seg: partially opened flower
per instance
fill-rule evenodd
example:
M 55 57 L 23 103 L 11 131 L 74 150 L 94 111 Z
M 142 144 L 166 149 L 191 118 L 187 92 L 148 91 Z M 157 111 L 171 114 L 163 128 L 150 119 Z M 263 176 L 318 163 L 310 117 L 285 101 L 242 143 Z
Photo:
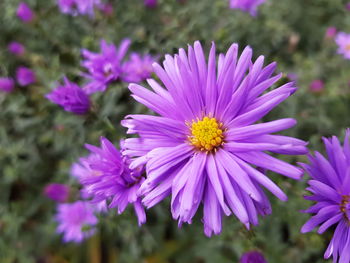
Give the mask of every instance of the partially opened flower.
M 240 263 L 267 263 L 266 258 L 265 260 L 264 255 L 257 251 L 251 251 L 243 254 L 240 260 Z
M 122 77 L 123 81 L 137 83 L 147 79 L 148 78 L 150 78 L 153 71 L 153 69 L 152 65 L 155 61 L 155 60 L 152 56 L 148 55 L 142 56 L 136 53 L 134 53 L 130 55 L 130 59 L 123 64 L 123 75 Z
M 86 238 L 91 236 L 96 232 L 95 226 L 98 222 L 98 221 L 91 206 L 87 203 L 82 201 L 78 201 L 74 203 L 60 204 L 57 207 L 57 213 L 55 218 L 58 223 L 57 232 L 63 234 L 63 238 L 64 242 L 74 242 L 78 243 L 82 242 Z
M 344 58 L 346 59 L 350 59 L 350 34 L 345 33 L 343 32 L 339 32 L 336 36 L 335 41 L 338 46 L 338 48 L 337 53 L 343 55 Z
M 77 175 L 81 184 L 85 187 L 83 188 L 91 197 L 94 203 L 108 201 L 109 202 L 109 208 L 117 208 L 119 215 L 123 212 L 129 204 L 133 205 L 136 214 L 138 218 L 139 225 L 143 224 L 146 220 L 146 217 L 144 209 L 141 203 L 141 199 L 138 192 L 140 186 L 144 179 L 142 175 L 143 169 L 139 167 L 132 169 L 129 168 L 130 161 L 129 157 L 122 155 L 108 139 L 101 137 L 101 148 L 91 145 L 86 145 L 86 148 L 90 150 L 91 154 L 86 158 L 81 158 L 79 166 L 74 166 L 73 174 Z M 87 172 L 84 174 L 83 169 Z
M 16 73 L 16 77 L 17 81 L 20 86 L 27 86 L 36 82 L 36 76 L 34 72 L 30 69 L 26 67 L 22 66 L 20 66 L 19 68 L 18 66 Z
M 302 164 L 305 170 L 312 178 L 308 182 L 309 186 L 307 189 L 312 195 L 304 197 L 307 199 L 316 203 L 304 212 L 314 214 L 301 229 L 302 233 L 308 232 L 319 226 L 318 231 L 319 235 L 323 233 L 332 226 L 336 225 L 333 237 L 324 255 L 325 260 L 333 255 L 333 262 L 346 263 L 350 263 L 350 140 L 350 130 L 347 129 L 343 147 L 339 142 L 338 138 L 334 136 L 329 139 L 323 138 L 326 149 L 328 159 L 318 152 L 315 152 L 314 156 L 309 155 L 309 160 L 310 164 Z
M 59 86 L 48 94 L 47 93 L 46 98 L 52 102 L 61 106 L 64 110 L 78 114 L 84 114 L 88 112 L 90 108 L 90 101 L 88 96 L 83 89 L 82 89 L 76 84 L 70 81 L 66 78 L 64 78 L 64 84 Z
M 235 9 L 241 9 L 242 11 L 250 13 L 251 16 L 256 16 L 258 7 L 266 1 L 264 0 L 230 0 L 230 8 Z
M 147 80 L 153 91 L 135 84 L 128 85 L 133 97 L 161 116 L 141 115 L 130 115 L 121 124 L 128 128 L 128 134 L 138 134 L 140 138 L 130 138 L 125 141 L 125 153 L 134 158 L 131 168 L 146 162 L 147 177 L 140 190 L 145 196 L 143 202 L 149 209 L 171 194 L 171 209 L 174 219 L 178 219 L 180 226 L 184 221 L 190 224 L 201 203 L 204 209 L 203 222 L 206 235 L 221 233 L 221 220 L 223 215 L 235 214 L 247 227 L 258 224 L 258 215 L 265 215 L 271 212 L 270 202 L 260 186 L 264 187 L 282 200 L 287 200 L 287 196 L 265 175 L 255 168 L 271 170 L 294 179 L 299 179 L 302 175 L 302 170 L 271 156 L 267 152 L 292 155 L 306 153 L 305 142 L 291 137 L 270 134 L 293 127 L 297 122 L 293 119 L 284 119 L 263 123 L 256 123 L 276 106 L 295 92 L 296 89 L 291 82 L 264 94 L 269 88 L 281 78 L 282 74 L 272 75 L 276 67 L 276 62 L 263 67 L 264 57 L 261 56 L 252 64 L 252 50 L 248 46 L 238 58 L 238 45 L 233 44 L 226 54 L 220 54 L 217 63 L 214 43 L 212 46 L 207 64 L 200 43 L 195 41 L 194 48 L 189 45 L 187 55 L 184 49 L 179 49 L 179 54 L 174 56 L 166 55 L 163 69 L 159 64 L 154 64 L 154 72 L 163 83 L 163 87 L 153 79 Z
M 9 52 L 15 55 L 20 56 L 24 54 L 25 53 L 25 49 L 23 45 L 21 43 L 13 41 L 14 42 L 11 42 L 8 46 L 8 48 Z
M 45 196 L 57 202 L 64 202 L 68 200 L 69 194 L 69 187 L 66 185 L 64 184 L 52 183 L 45 186 L 44 191 Z
M 20 2 L 17 9 L 17 17 L 23 21 L 25 23 L 30 23 L 34 18 L 34 14 L 30 7 L 29 8 L 28 4 L 24 2 Z
M 121 43 L 119 49 L 113 44 L 108 44 L 105 40 L 101 40 L 100 46 L 101 48 L 101 53 L 94 53 L 85 49 L 82 50 L 82 54 L 85 60 L 82 62 L 82 66 L 89 72 L 83 75 L 88 78 L 89 82 L 84 88 L 88 94 L 90 94 L 99 91 L 104 91 L 107 87 L 107 85 L 117 80 L 121 77 L 122 71 L 122 61 L 131 43 L 129 39 L 124 39 Z
M 15 87 L 15 84 L 13 79 L 12 78 L 4 77 L 0 77 L 0 91 L 9 93 L 12 92 Z

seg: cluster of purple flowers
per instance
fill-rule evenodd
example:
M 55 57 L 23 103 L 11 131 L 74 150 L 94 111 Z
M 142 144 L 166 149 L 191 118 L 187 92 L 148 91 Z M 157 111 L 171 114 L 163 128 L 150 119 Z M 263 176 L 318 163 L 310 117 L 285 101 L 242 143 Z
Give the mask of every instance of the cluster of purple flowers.
M 97 5 L 97 7 L 102 7 L 101 1 L 99 0 L 57 0 L 57 3 L 61 12 L 65 14 L 69 14 L 75 16 L 79 14 L 82 15 L 88 15 L 92 17 L 94 14 L 94 9 Z
M 16 73 L 16 80 L 19 86 L 23 86 L 21 87 L 27 86 L 36 82 L 36 76 L 34 72 L 30 69 L 26 67 L 22 66 L 21 66 L 17 68 Z M 0 91 L 6 92 L 8 93 L 13 91 L 15 87 L 15 81 L 13 78 L 9 77 L 0 77 Z

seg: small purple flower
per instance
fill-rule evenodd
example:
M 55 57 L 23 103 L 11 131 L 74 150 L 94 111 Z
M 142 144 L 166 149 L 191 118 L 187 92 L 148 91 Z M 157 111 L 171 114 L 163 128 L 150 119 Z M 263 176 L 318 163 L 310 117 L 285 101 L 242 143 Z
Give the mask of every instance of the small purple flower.
M 349 11 L 350 11 L 350 2 L 348 2 L 345 6 L 346 10 Z
M 91 154 L 86 158 L 82 158 L 80 162 L 81 166 L 79 169 L 92 170 L 85 175 L 83 175 L 78 171 L 76 169 L 80 167 L 75 167 L 75 172 L 74 173 L 78 175 L 80 183 L 82 184 L 89 195 L 93 197 L 94 202 L 108 200 L 110 200 L 109 208 L 117 208 L 119 214 L 121 214 L 126 208 L 128 204 L 132 204 L 138 219 L 139 226 L 146 221 L 146 217 L 144 209 L 141 203 L 141 199 L 138 192 L 140 186 L 144 179 L 142 175 L 142 168 L 131 169 L 129 166 L 130 160 L 127 156 L 123 156 L 110 141 L 102 137 L 101 140 L 101 148 L 90 145 L 86 145 L 86 148 L 90 150 Z
M 248 229 L 252 225 L 258 225 L 258 215 L 266 215 L 271 213 L 271 206 L 262 186 L 285 202 L 288 198 L 277 185 L 259 170 L 264 169 L 273 171 L 294 179 L 300 179 L 303 173 L 301 169 L 271 156 L 267 152 L 291 155 L 305 154 L 307 150 L 304 141 L 290 137 L 272 134 L 294 126 L 297 122 L 290 118 L 261 123 L 261 118 L 294 93 L 296 89 L 292 82 L 270 91 L 266 92 L 282 77 L 282 73 L 275 75 L 276 63 L 272 63 L 264 67 L 264 56 L 259 56 L 256 61 L 252 61 L 252 49 L 248 46 L 238 57 L 238 45 L 233 43 L 226 54 L 220 54 L 217 59 L 215 46 L 213 42 L 207 63 L 201 44 L 197 40 L 193 47 L 189 45 L 187 54 L 183 48 L 174 56 L 166 55 L 162 68 L 158 63 L 153 64 L 154 71 L 161 83 L 149 78 L 148 83 L 152 90 L 136 84 L 130 84 L 129 88 L 134 99 L 156 112 L 160 116 L 148 115 L 129 115 L 121 124 L 128 129 L 127 134 L 137 134 L 140 138 L 129 138 L 124 141 L 125 154 L 134 158 L 131 167 L 142 164 L 146 165 L 147 176 L 140 188 L 140 193 L 144 195 L 143 203 L 148 209 L 171 195 L 171 210 L 173 218 L 178 220 L 180 226 L 184 223 L 191 223 L 199 207 L 203 206 L 204 233 L 208 236 L 221 233 L 222 221 L 223 216 L 235 215 Z
M 99 8 L 105 15 L 109 16 L 113 15 L 114 9 L 113 10 L 113 5 L 110 3 L 104 3 L 100 5 L 99 4 Z
M 21 66 L 17 68 L 16 73 L 16 77 L 17 81 L 20 86 L 27 86 L 35 82 L 36 82 L 36 76 L 34 72 L 30 69 L 26 67 L 22 66 Z
M 13 41 L 15 42 L 11 42 L 8 46 L 8 48 L 9 52 L 15 55 L 20 56 L 24 54 L 25 53 L 25 49 L 23 45 L 21 43 L 17 42 Z
M 313 215 L 304 225 L 301 230 L 302 234 L 308 232 L 319 226 L 318 231 L 319 235 L 323 233 L 332 226 L 335 225 L 335 229 L 333 237 L 324 255 L 325 260 L 329 258 L 333 255 L 333 262 L 346 263 L 350 263 L 350 140 L 350 129 L 347 128 L 343 147 L 336 136 L 329 139 L 323 137 L 328 159 L 318 152 L 314 152 L 314 156 L 309 155 L 309 164 L 301 164 L 312 179 L 308 181 L 309 187 L 305 189 L 312 194 L 304 198 L 308 200 L 316 203 L 303 212 L 313 214 Z
M 156 7 L 158 3 L 157 4 L 157 0 L 144 0 L 144 4 L 145 6 L 150 8 L 154 8 Z
M 100 0 L 58 0 L 58 5 L 61 12 L 65 14 L 69 14 L 75 16 L 80 14 L 81 15 L 86 15 L 93 16 L 94 14 L 94 7 L 100 5 Z
M 265 260 L 264 255 L 257 251 L 251 251 L 243 254 L 240 260 L 240 263 L 267 263 L 266 258 Z
M 344 58 L 346 59 L 350 59 L 350 34 L 347 34 L 343 32 L 339 32 L 336 36 L 335 41 L 338 46 L 338 48 L 337 53 L 343 55 Z
M 324 89 L 324 82 L 321 80 L 317 79 L 312 81 L 309 87 L 310 91 L 314 93 L 319 93 L 323 91 Z
M 32 10 L 30 8 L 27 3 L 21 1 L 17 9 L 17 17 L 23 21 L 25 23 L 30 23 L 34 18 L 34 14 Z
M 106 40 L 101 40 L 100 46 L 101 50 L 101 53 L 94 53 L 85 49 L 82 50 L 82 54 L 85 59 L 82 63 L 82 66 L 86 68 L 88 72 L 83 75 L 91 81 L 84 87 L 84 88 L 88 94 L 90 94 L 99 91 L 103 91 L 107 89 L 107 85 L 117 80 L 121 77 L 122 71 L 122 61 L 131 43 L 129 39 L 124 39 L 121 44 L 118 50 L 114 44 L 107 44 Z
M 69 187 L 67 186 L 68 185 L 62 184 L 53 183 L 46 186 L 45 185 L 44 192 L 45 196 L 57 202 L 65 202 L 68 200 L 69 194 Z
M 151 77 L 153 70 L 152 64 L 155 62 L 154 58 L 149 55 L 146 55 L 143 57 L 136 53 L 132 53 L 130 56 L 130 59 L 123 64 L 123 75 L 122 77 L 123 81 L 132 83 L 138 83 Z
M 8 93 L 12 92 L 15 86 L 14 80 L 12 78 L 4 77 L 0 77 L 0 91 L 6 92 Z
M 91 236 L 96 232 L 95 226 L 98 222 L 98 221 L 91 207 L 88 203 L 82 201 L 78 201 L 74 203 L 64 204 L 59 204 L 57 207 L 57 213 L 55 218 L 58 223 L 57 232 L 63 234 L 63 238 L 64 242 L 74 242 L 78 243 L 82 242 L 86 238 Z
M 337 32 L 337 28 L 332 26 L 330 27 L 328 27 L 325 34 L 325 37 L 329 39 L 332 39 L 336 36 Z
M 76 84 L 70 81 L 66 78 L 64 78 L 64 85 L 59 86 L 50 93 L 45 96 L 52 102 L 59 105 L 65 110 L 79 115 L 84 114 L 88 112 L 90 108 L 90 101 L 88 96 L 83 89 L 82 89 Z
M 240 9 L 245 12 L 249 12 L 251 16 L 256 16 L 257 14 L 257 7 L 265 2 L 265 0 L 230 0 L 230 8 L 235 9 Z

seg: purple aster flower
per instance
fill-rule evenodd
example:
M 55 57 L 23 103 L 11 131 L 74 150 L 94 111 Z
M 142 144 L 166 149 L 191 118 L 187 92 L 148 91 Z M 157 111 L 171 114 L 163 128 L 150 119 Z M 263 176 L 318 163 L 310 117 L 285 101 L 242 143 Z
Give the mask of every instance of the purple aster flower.
M 332 26 L 330 27 L 328 27 L 325 34 L 325 37 L 329 39 L 332 39 L 336 36 L 337 32 L 337 28 Z
M 256 251 L 251 251 L 243 254 L 240 260 L 240 263 L 267 263 L 266 259 L 264 257 L 260 252 Z
M 309 87 L 309 90 L 314 93 L 319 93 L 323 91 L 324 89 L 324 82 L 321 80 L 317 79 L 312 81 Z
M 145 206 L 150 208 L 171 194 L 171 211 L 174 219 L 178 219 L 180 225 L 184 222 L 190 223 L 200 204 L 203 203 L 204 215 L 203 221 L 205 234 L 210 236 L 213 232 L 218 235 L 221 231 L 221 220 L 223 215 L 235 214 L 247 227 L 258 224 L 258 215 L 265 215 L 271 212 L 270 203 L 261 187 L 262 186 L 284 201 L 288 198 L 277 185 L 251 165 L 276 172 L 297 180 L 302 176 L 302 170 L 267 154 L 266 151 L 282 154 L 305 154 L 307 150 L 303 141 L 291 137 L 269 134 L 290 128 L 296 124 L 295 119 L 285 119 L 255 124 L 271 110 L 294 93 L 296 89 L 291 82 L 264 94 L 283 75 L 272 76 L 276 66 L 276 62 L 263 67 L 264 57 L 260 56 L 253 64 L 252 59 L 252 50 L 247 46 L 240 57 L 237 56 L 239 45 L 233 44 L 225 55 L 220 53 L 217 66 L 214 42 L 207 63 L 200 44 L 197 40 L 193 47 L 189 46 L 187 55 L 184 49 L 180 49 L 176 56 L 165 55 L 164 69 L 155 62 L 153 66 L 155 73 L 163 83 L 163 87 L 151 78 L 147 81 L 153 91 L 136 84 L 128 85 L 133 97 L 161 116 L 141 115 L 129 115 L 121 124 L 128 128 L 128 134 L 138 134 L 140 138 L 130 138 L 125 140 L 125 154 L 135 158 L 130 167 L 146 163 L 147 177 L 139 191 L 145 195 L 143 202 Z
M 146 55 L 143 57 L 136 53 L 132 53 L 129 60 L 123 64 L 123 75 L 122 77 L 123 81 L 137 83 L 147 79 L 148 78 L 150 78 L 153 71 L 153 69 L 152 65 L 155 61 L 155 59 L 151 56 L 150 55 Z
M 64 242 L 74 242 L 78 243 L 82 242 L 86 238 L 92 236 L 95 232 L 95 226 L 98 221 L 91 207 L 88 203 L 82 201 L 78 201 L 74 203 L 64 204 L 59 204 L 57 207 L 56 221 L 58 222 L 57 233 L 63 233 L 63 238 Z
M 32 10 L 30 8 L 27 3 L 21 1 L 17 9 L 17 17 L 23 21 L 25 23 L 30 23 L 34 18 L 34 14 Z
M 257 14 L 257 7 L 265 2 L 265 0 L 230 0 L 230 8 L 235 9 L 240 9 L 245 12 L 249 12 L 251 16 L 256 16 Z
M 75 16 L 80 14 L 83 15 L 88 15 L 93 16 L 94 14 L 94 7 L 100 5 L 100 0 L 58 0 L 58 2 L 57 2 L 61 12 L 65 14 L 69 14 Z
M 154 8 L 156 7 L 158 3 L 157 4 L 157 0 L 144 0 L 144 4 L 145 6 L 150 8 Z
M 343 55 L 344 58 L 346 59 L 350 59 L 350 34 L 347 34 L 343 32 L 339 32 L 336 36 L 335 41 L 338 46 L 338 48 L 337 53 Z
M 15 42 L 11 42 L 8 46 L 8 48 L 9 52 L 15 55 L 20 56 L 24 54 L 25 53 L 25 49 L 23 45 L 21 43 L 17 42 L 13 41 Z
M 121 44 L 118 50 L 114 44 L 107 44 L 105 40 L 101 40 L 100 46 L 101 48 L 101 53 L 94 53 L 89 51 L 85 49 L 82 50 L 82 54 L 85 59 L 82 63 L 82 66 L 86 68 L 88 73 L 83 75 L 91 80 L 84 88 L 88 94 L 90 94 L 99 91 L 103 91 L 108 87 L 106 86 L 114 81 L 118 80 L 122 73 L 122 61 L 131 43 L 129 39 L 124 39 Z
M 67 185 L 61 184 L 53 183 L 46 186 L 45 185 L 44 192 L 45 196 L 55 201 L 60 202 L 65 202 L 68 200 L 69 194 L 69 188 Z
M 8 93 L 12 92 L 15 86 L 14 81 L 12 78 L 2 77 L 0 77 L 0 91 L 6 92 Z
M 50 93 L 45 96 L 52 102 L 61 106 L 65 110 L 77 114 L 84 114 L 88 112 L 90 108 L 90 101 L 88 96 L 83 89 L 82 89 L 76 84 L 70 81 L 66 78 L 64 78 L 64 85 L 59 86 Z
M 84 191 L 90 196 L 92 197 L 94 203 L 110 200 L 109 208 L 117 208 L 120 215 L 126 208 L 128 204 L 132 204 L 138 219 L 139 225 L 143 224 L 146 220 L 146 217 L 144 209 L 141 203 L 141 199 L 138 193 L 139 188 L 144 179 L 142 175 L 143 169 L 141 168 L 129 169 L 130 160 L 129 157 L 122 155 L 108 139 L 101 137 L 101 148 L 90 145 L 86 145 L 86 148 L 90 150 L 91 154 L 86 158 L 80 158 L 80 164 L 77 164 L 73 167 L 72 174 L 78 177 L 80 182 L 84 187 Z
M 17 81 L 20 86 L 27 86 L 35 82 L 36 82 L 36 76 L 34 72 L 30 69 L 26 67 L 22 66 L 21 66 L 17 68 L 16 73 L 16 77 Z
M 329 139 L 323 138 L 327 153 L 328 159 L 318 152 L 315 152 L 314 156 L 308 155 L 310 164 L 301 164 L 312 179 L 308 181 L 309 187 L 306 189 L 311 192 L 311 196 L 305 196 L 305 199 L 316 202 L 316 203 L 304 212 L 314 214 L 301 229 L 301 233 L 306 233 L 319 226 L 318 233 L 322 234 L 331 226 L 336 225 L 335 231 L 332 239 L 323 257 L 327 259 L 333 254 L 333 262 L 348 263 L 350 262 L 350 167 L 350 129 L 347 129 L 343 147 L 339 142 L 338 138 L 334 136 Z

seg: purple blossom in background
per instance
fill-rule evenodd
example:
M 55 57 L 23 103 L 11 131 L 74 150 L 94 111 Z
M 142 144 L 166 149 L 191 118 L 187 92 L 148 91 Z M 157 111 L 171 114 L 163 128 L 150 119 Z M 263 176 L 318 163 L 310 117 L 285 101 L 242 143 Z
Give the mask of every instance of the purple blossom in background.
M 345 6 L 346 10 L 350 11 L 350 2 L 348 2 Z
M 75 16 L 80 14 L 81 15 L 86 15 L 93 16 L 94 14 L 94 8 L 95 6 L 99 6 L 101 4 L 100 0 L 58 0 L 57 3 L 61 12 L 65 14 L 69 14 Z
M 64 242 L 74 242 L 78 243 L 82 242 L 86 238 L 92 236 L 95 232 L 95 225 L 99 222 L 93 212 L 93 210 L 89 204 L 82 201 L 78 201 L 74 203 L 64 204 L 59 204 L 57 207 L 57 213 L 55 218 L 58 223 L 57 232 L 63 234 L 63 238 Z
M 27 3 L 23 2 L 20 2 L 18 7 L 17 10 L 17 17 L 23 21 L 25 23 L 30 23 L 34 18 L 34 14 L 32 10 L 30 8 Z
M 101 40 L 100 46 L 101 50 L 101 53 L 94 53 L 85 49 L 82 50 L 82 54 L 85 60 L 82 62 L 82 66 L 85 67 L 88 72 L 83 75 L 91 81 L 84 87 L 84 88 L 88 94 L 90 94 L 99 91 L 103 91 L 107 89 L 107 85 L 119 79 L 122 73 L 122 61 L 131 43 L 129 39 L 124 39 L 121 43 L 118 50 L 114 44 L 107 44 L 106 40 Z
M 309 155 L 309 164 L 301 164 L 312 179 L 308 181 L 309 187 L 305 189 L 311 193 L 310 197 L 305 195 L 305 199 L 316 203 L 304 212 L 314 214 L 305 224 L 300 231 L 303 233 L 309 232 L 319 226 L 317 233 L 322 234 L 330 227 L 335 225 L 335 229 L 333 237 L 324 255 L 325 260 L 329 258 L 333 255 L 333 262 L 346 263 L 350 263 L 350 170 L 350 130 L 347 129 L 343 147 L 335 136 L 329 139 L 323 138 L 328 158 L 327 160 L 323 155 L 316 151 L 314 156 Z
M 157 4 L 157 0 L 144 0 L 144 5 L 147 7 L 152 8 L 156 7 L 158 3 Z
M 8 48 L 9 52 L 15 55 L 20 56 L 24 54 L 25 53 L 25 49 L 23 45 L 21 43 L 17 42 L 13 41 L 15 42 L 11 42 L 8 46 Z
M 339 32 L 336 36 L 335 41 L 338 46 L 338 48 L 337 53 L 343 55 L 344 58 L 346 59 L 350 59 L 350 34 L 347 34 L 343 32 Z
M 134 53 L 130 55 L 130 59 L 126 62 L 123 65 L 123 78 L 122 76 L 123 81 L 128 82 L 138 83 L 151 77 L 153 70 L 152 64 L 156 61 L 155 60 L 152 56 L 148 55 L 146 55 L 143 57 L 136 53 Z
M 256 16 L 257 14 L 257 7 L 265 2 L 265 0 L 230 0 L 230 8 L 235 9 L 240 9 L 245 12 L 249 12 L 251 16 Z
M 45 185 L 44 192 L 45 196 L 57 202 L 65 202 L 68 200 L 69 194 L 69 188 L 67 185 L 61 184 L 53 183 L 46 186 Z
M 30 69 L 26 67 L 22 66 L 21 66 L 17 68 L 16 73 L 16 77 L 17 81 L 20 86 L 27 86 L 35 82 L 36 82 L 36 76 L 34 72 Z
M 329 39 L 332 39 L 336 36 L 337 32 L 337 28 L 332 26 L 333 27 L 328 27 L 326 31 L 325 37 Z
M 12 92 L 15 87 L 15 84 L 13 79 L 12 78 L 4 77 L 0 77 L 0 91 L 6 92 L 8 93 Z
M 264 257 L 260 252 L 256 251 L 251 251 L 243 254 L 240 260 L 240 263 L 267 263 L 266 259 Z
M 282 119 L 264 123 L 256 123 L 271 110 L 295 92 L 294 83 L 288 83 L 269 92 L 265 92 L 282 77 L 282 73 L 273 76 L 277 63 L 272 63 L 263 68 L 264 57 L 260 56 L 253 64 L 251 47 L 246 47 L 239 58 L 238 53 L 238 44 L 233 44 L 225 55 L 220 53 L 217 66 L 214 42 L 207 63 L 200 43 L 196 41 L 193 47 L 189 45 L 187 55 L 185 49 L 180 49 L 176 56 L 165 55 L 164 68 L 157 64 L 153 64 L 154 71 L 163 84 L 163 88 L 155 79 L 149 79 L 148 83 L 155 92 L 136 84 L 130 84 L 129 88 L 134 99 L 148 107 L 161 116 L 143 115 L 129 115 L 121 124 L 128 128 L 128 134 L 138 134 L 139 138 L 126 139 L 124 145 L 126 154 L 134 158 L 130 168 L 146 163 L 147 178 L 141 185 L 140 192 L 144 195 L 143 204 L 149 209 L 171 194 L 171 211 L 174 219 L 178 219 L 180 227 L 183 222 L 191 223 L 201 203 L 204 211 L 203 215 L 204 231 L 207 236 L 221 233 L 222 216 L 234 214 L 247 228 L 258 223 L 258 216 L 272 213 L 270 203 L 261 186 L 267 189 L 280 199 L 286 201 L 287 197 L 275 183 L 254 167 L 273 171 L 297 180 L 303 175 L 302 170 L 271 156 L 267 152 L 292 155 L 303 154 L 307 152 L 304 141 L 290 137 L 271 134 L 293 127 L 297 122 L 293 119 Z
M 324 89 L 324 82 L 321 80 L 317 79 L 312 81 L 309 87 L 310 91 L 314 93 L 319 93 L 323 91 Z
M 65 110 L 79 115 L 84 114 L 88 112 L 90 108 L 90 101 L 88 96 L 83 89 L 82 89 L 76 84 L 70 81 L 66 78 L 64 78 L 64 84 L 59 86 L 51 92 L 45 96 L 49 100 L 54 103 L 59 105 Z
M 104 3 L 100 5 L 99 4 L 99 8 L 105 15 L 109 16 L 113 15 L 114 9 L 113 10 L 113 5 L 110 3 Z
M 90 150 L 91 154 L 86 158 L 81 159 L 80 169 L 83 168 L 88 169 L 88 166 L 92 171 L 83 176 L 78 170 L 79 182 L 83 185 L 85 190 L 93 197 L 94 202 L 98 202 L 110 200 L 109 208 L 117 208 L 119 214 L 121 214 L 126 208 L 128 204 L 132 204 L 138 219 L 139 225 L 143 224 L 146 220 L 146 217 L 144 209 L 141 203 L 141 199 L 138 193 L 139 188 L 144 179 L 142 176 L 142 168 L 137 168 L 133 169 L 129 168 L 130 160 L 127 156 L 123 156 L 110 141 L 102 137 L 101 140 L 101 148 L 91 145 L 86 145 L 86 148 Z M 77 174 L 76 169 L 73 173 Z

